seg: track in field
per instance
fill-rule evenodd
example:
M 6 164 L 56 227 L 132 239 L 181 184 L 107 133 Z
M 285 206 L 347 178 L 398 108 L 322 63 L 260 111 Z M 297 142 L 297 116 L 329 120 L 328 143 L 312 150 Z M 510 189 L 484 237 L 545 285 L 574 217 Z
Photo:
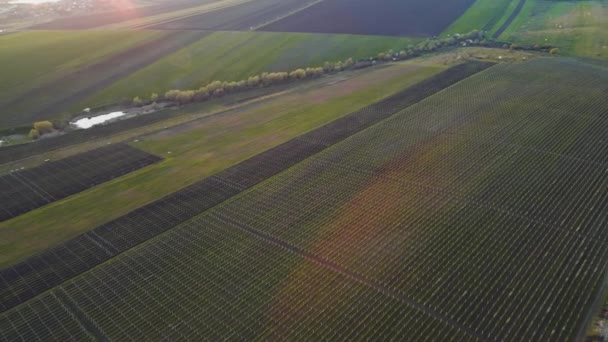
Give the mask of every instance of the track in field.
M 49 162 L 37 167 L 13 172 L 0 177 L 0 222 L 5 221 L 27 212 L 78 193 L 100 184 L 160 161 L 162 158 L 147 153 L 123 144 L 117 144 L 104 147 L 60 160 Z
M 268 31 L 287 32 L 335 33 L 348 34 L 408 36 L 413 37 L 426 37 L 438 35 L 469 8 L 474 0 L 457 0 L 453 1 L 435 0 L 378 0 L 374 1 L 360 0 L 325 0 L 315 5 L 263 27 L 259 30 Z
M 96 228 L 65 243 L 0 272 L 3 285 L 0 289 L 0 308 L 7 310 L 89 269 L 166 231 L 271 177 L 338 142 L 377 123 L 399 111 L 416 103 L 468 77 L 493 65 L 493 63 L 469 62 L 451 68 L 384 100 L 335 121 L 251 158 L 202 181 L 134 211 L 122 217 Z
M 493 17 L 486 23 L 482 29 L 484 31 L 489 31 L 493 29 L 494 27 L 500 20 L 503 17 L 511 2 L 511 0 L 504 0 L 500 2 L 497 2 L 495 6 L 497 7 L 497 8 Z
M 511 24 L 517 17 L 520 13 L 524 6 L 526 2 L 526 0 L 519 0 L 519 2 L 517 6 L 511 14 L 503 25 L 493 34 L 493 38 L 497 39 L 498 38 L 506 31 Z

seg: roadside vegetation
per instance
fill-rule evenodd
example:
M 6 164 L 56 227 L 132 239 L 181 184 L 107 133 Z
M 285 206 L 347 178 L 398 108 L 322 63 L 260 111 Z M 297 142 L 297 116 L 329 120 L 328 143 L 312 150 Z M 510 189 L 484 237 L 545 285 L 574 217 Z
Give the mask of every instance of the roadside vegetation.
M 46 134 L 52 133 L 55 129 L 53 123 L 50 121 L 38 121 L 40 122 L 35 122 L 29 132 L 28 136 L 33 140 L 39 139 L 42 136 Z
M 183 105 L 195 102 L 202 102 L 234 93 L 254 88 L 265 87 L 289 82 L 298 81 L 319 77 L 325 74 L 331 74 L 349 70 L 369 67 L 381 63 L 405 60 L 434 52 L 444 47 L 467 46 L 482 46 L 492 44 L 486 38 L 486 32 L 475 30 L 465 34 L 457 34 L 444 38 L 434 38 L 421 41 L 416 44 L 410 44 L 400 49 L 380 52 L 373 56 L 357 60 L 350 58 L 343 61 L 325 62 L 320 66 L 314 67 L 300 68 L 287 72 L 266 72 L 243 79 L 234 81 L 213 81 L 196 89 L 187 89 L 183 90 L 177 89 L 168 90 L 161 96 L 154 92 L 149 96 L 135 96 L 129 105 L 140 106 L 156 103 L 158 101 L 165 101 L 179 105 Z
M 96 94 L 72 106 L 72 112 L 88 107 L 96 107 L 124 101 L 130 102 L 135 96 L 147 97 L 152 93 L 162 94 L 171 89 L 194 89 L 217 80 L 228 81 L 239 81 L 266 72 L 278 72 L 322 65 L 326 61 L 344 60 L 350 57 L 357 59 L 366 58 L 379 52 L 417 43 L 420 39 L 398 37 L 289 33 L 250 32 L 214 32 L 195 43 L 163 58 L 142 69 L 124 77 Z

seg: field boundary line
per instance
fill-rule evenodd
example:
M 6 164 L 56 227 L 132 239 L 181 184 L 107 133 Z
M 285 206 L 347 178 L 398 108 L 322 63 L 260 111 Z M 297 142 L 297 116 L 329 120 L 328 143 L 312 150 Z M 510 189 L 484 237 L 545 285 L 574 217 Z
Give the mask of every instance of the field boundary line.
M 448 317 L 414 300 L 410 299 L 403 295 L 399 294 L 382 284 L 347 268 L 333 261 L 315 254 L 269 233 L 264 232 L 252 227 L 245 225 L 218 213 L 210 213 L 209 216 L 224 222 L 233 227 L 265 242 L 279 247 L 304 258 L 320 266 L 332 271 L 343 275 L 361 284 L 373 289 L 397 300 L 427 314 L 432 317 L 474 337 L 485 342 L 485 338 L 472 330 Z
M 297 9 L 296 9 L 277 17 L 276 18 L 263 23 L 253 27 L 249 30 L 254 31 L 256 31 L 262 28 L 278 21 L 284 19 L 301 11 L 305 10 L 318 4 L 325 1 L 326 0 L 315 0 Z

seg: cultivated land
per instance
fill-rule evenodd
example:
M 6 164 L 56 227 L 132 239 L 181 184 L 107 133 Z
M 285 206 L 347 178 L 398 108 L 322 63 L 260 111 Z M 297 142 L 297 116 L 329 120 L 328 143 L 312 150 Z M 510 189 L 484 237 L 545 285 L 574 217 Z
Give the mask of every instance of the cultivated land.
M 124 78 L 77 105 L 74 109 L 116 102 L 124 98 L 131 99 L 135 96 L 148 97 L 152 92 L 163 93 L 170 89 L 195 89 L 215 80 L 228 81 L 241 80 L 265 71 L 289 71 L 299 67 L 314 66 L 322 66 L 325 61 L 335 61 L 350 58 L 365 58 L 390 49 L 400 49 L 416 43 L 416 39 L 387 37 L 344 35 L 328 35 L 249 32 L 214 32 L 195 43 L 168 56 Z
M 38 120 L 55 118 L 64 113 L 75 103 L 108 86 L 125 76 L 157 60 L 162 57 L 196 41 L 206 34 L 202 32 L 143 32 L 139 31 L 67 32 L 52 32 L 24 32 L 0 37 L 0 49 L 6 48 L 7 53 L 2 55 L 6 60 L 2 68 L 6 70 L 8 86 L 3 85 L 6 90 L 1 97 L 0 122 L 0 130 L 14 127 L 27 126 Z M 57 49 L 54 44 L 65 45 L 65 49 Z
M 121 253 L 150 238 L 162 233 L 243 191 L 281 172 L 326 148 L 390 116 L 401 109 L 409 106 L 471 75 L 492 65 L 491 63 L 471 62 L 451 68 L 390 97 L 362 109 L 275 147 L 201 181 L 90 231 L 6 271 L 4 277 L 10 290 L 0 292 L 0 304 L 7 309 L 83 272 L 83 268 L 90 268 Z M 65 262 L 59 255 L 75 250 L 87 252 L 71 262 Z M 106 248 L 99 247 L 106 244 Z
M 315 81 L 305 88 L 297 88 L 291 93 L 242 109 L 236 109 L 193 122 L 176 131 L 168 130 L 140 140 L 135 146 L 164 157 L 164 161 L 116 180 L 101 185 L 77 195 L 31 212 L 0 224 L 1 256 L 0 265 L 8 265 L 75 236 L 96 226 L 121 216 L 134 209 L 202 179 L 263 151 L 374 102 L 416 83 L 445 68 L 441 65 L 427 65 L 413 61 L 371 71 L 355 72 L 351 76 L 341 75 Z M 48 157 L 42 156 L 37 160 L 48 158 L 57 159 L 56 154 L 50 153 Z M 164 129 L 161 124 L 156 130 Z
M 40 166 L 23 170 L 15 170 L 6 175 L 0 176 L 0 221 L 4 221 L 24 213 L 85 190 L 112 179 L 160 161 L 163 158 L 142 152 L 127 145 L 116 144 L 66 158 L 61 160 L 48 162 Z
M 471 0 L 459 0 L 446 2 L 441 0 L 417 0 L 413 1 L 385 0 L 372 2 L 363 0 L 325 0 L 315 5 L 263 27 L 261 30 L 269 31 L 292 32 L 339 33 L 377 35 L 391 35 L 417 37 L 426 37 L 438 35 L 463 13 L 475 1 Z
M 116 55 L 134 46 L 158 39 L 167 34 L 158 32 L 140 32 L 116 31 L 94 32 L 49 32 L 21 32 L 0 37 L 0 62 L 2 66 L 2 81 L 0 85 L 0 101 L 1 111 L 0 122 L 4 122 L 1 126 L 5 126 L 6 122 L 21 120 L 23 115 L 17 108 L 8 107 L 9 104 L 27 96 L 36 89 L 96 63 Z M 31 102 L 43 101 L 43 99 L 31 97 L 26 99 Z M 70 84 L 62 84 L 61 91 L 69 89 Z
M 136 7 L 107 12 L 90 14 L 57 19 L 50 22 L 37 25 L 31 28 L 42 30 L 75 30 L 92 29 L 119 23 L 140 20 L 143 18 L 165 15 L 173 15 L 185 11 L 193 11 L 199 7 L 210 5 L 222 1 L 216 0 L 174 0 L 170 1 L 163 1 L 145 6 Z
M 152 28 L 166 30 L 235 30 L 246 31 L 295 12 L 312 4 L 317 0 L 205 0 L 201 1 L 189 0 L 167 1 L 160 4 L 152 5 L 125 11 L 120 11 L 65 18 L 32 27 L 36 29 L 133 29 Z
M 31 31 L 0 37 L 0 52 L 7 51 L 0 58 L 7 73 L 7 82 L 2 84 L 3 91 L 0 96 L 0 130 L 16 127 L 26 127 L 38 120 L 73 116 L 84 108 L 130 101 L 135 96 L 149 97 L 153 91 L 162 94 L 172 88 L 196 88 L 214 80 L 239 80 L 264 71 L 282 71 L 310 65 L 319 66 L 328 61 L 367 57 L 389 49 L 399 49 L 415 43 L 416 39 L 366 36 L 293 34 L 244 32 L 154 31 Z M 53 49 L 54 44 L 62 45 L 64 49 Z
M 44 31 L 0 34 L 0 61 L 7 81 L 0 85 L 0 131 L 44 118 L 69 117 L 86 107 L 110 104 L 175 88 L 195 88 L 214 79 L 237 80 L 265 71 L 282 71 L 406 48 L 420 37 L 483 30 L 500 41 L 522 45 L 546 44 L 560 48 L 559 54 L 586 57 L 575 60 L 557 58 L 495 66 L 450 87 L 444 64 L 471 58 L 511 61 L 533 57 L 514 50 L 464 48 L 420 59 L 265 88 L 257 88 L 204 103 L 172 109 L 50 139 L 0 150 L 0 184 L 18 176 L 22 188 L 0 200 L 0 213 L 26 212 L 0 224 L 0 340 L 135 339 L 306 339 L 557 340 L 582 340 L 592 315 L 608 297 L 608 176 L 607 113 L 608 71 L 605 61 L 608 43 L 607 2 L 532 0 L 387 1 L 303 0 L 176 0 L 125 11 L 71 18 L 47 24 L 48 29 L 95 29 L 100 31 Z M 333 32 L 408 36 L 398 37 L 291 33 L 259 31 Z M 107 163 L 118 154 L 98 156 L 100 146 L 103 151 L 126 150 L 125 159 Z M 377 102 L 405 89 L 404 94 Z
M 317 339 L 416 338 L 470 340 L 573 340 L 584 327 L 587 312 L 605 284 L 608 249 L 607 215 L 606 168 L 608 145 L 603 143 L 608 121 L 602 115 L 608 107 L 605 96 L 608 72 L 603 68 L 563 59 L 539 59 L 528 63 L 493 66 L 325 149 L 298 164 L 194 218 L 4 313 L 1 330 L 4 339 L 62 339 L 83 336 L 118 339 L 237 338 L 313 338 Z M 238 188 L 239 181 L 225 179 L 221 185 Z M 18 277 L 18 273 L 2 273 L 5 282 Z M 164 210 L 178 212 L 184 208 L 166 206 Z M 322 136 L 304 142 L 323 142 Z
M 507 40 L 522 44 L 548 44 L 558 47 L 565 53 L 573 55 L 597 58 L 608 59 L 608 4 L 604 1 L 561 1 L 539 0 L 527 0 L 521 12 L 508 29 L 500 36 L 500 40 Z
M 147 26 L 157 29 L 181 30 L 185 29 L 190 30 L 236 30 L 245 31 L 257 28 L 263 25 L 282 17 L 290 15 L 313 4 L 320 0 L 256 0 L 252 1 L 246 0 L 236 0 L 234 6 L 227 6 L 214 11 L 201 11 L 201 13 L 190 13 L 184 16 L 151 22 L 146 23 Z
M 520 0 L 478 0 L 461 16 L 446 29 L 443 34 L 451 34 L 469 32 L 473 30 L 482 30 L 487 31 L 493 34 L 505 23 L 516 8 Z

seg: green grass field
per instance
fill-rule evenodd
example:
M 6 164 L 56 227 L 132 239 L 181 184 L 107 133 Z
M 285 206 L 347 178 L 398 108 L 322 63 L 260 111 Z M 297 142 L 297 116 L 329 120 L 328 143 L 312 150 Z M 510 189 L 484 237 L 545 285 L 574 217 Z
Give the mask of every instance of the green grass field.
M 345 79 L 343 74 L 316 81 L 293 93 L 284 95 L 245 110 L 237 110 L 190 124 L 184 129 L 166 130 L 143 139 L 133 145 L 166 158 L 163 162 L 120 178 L 0 224 L 0 266 L 6 266 L 128 212 L 147 203 L 195 182 L 227 167 L 330 121 L 363 107 L 443 70 L 445 66 L 420 64 L 414 61 L 361 73 L 354 73 L 355 77 Z
M 528 0 L 520 15 L 503 34 L 500 39 L 522 44 L 548 44 L 557 46 L 564 54 L 604 59 L 608 57 L 608 1 L 564 1 Z
M 156 53 L 148 48 L 146 53 L 128 54 L 139 47 L 147 46 L 167 37 L 173 32 L 147 31 L 101 31 L 97 32 L 85 31 L 29 31 L 0 36 L 0 73 L 2 77 L 0 84 L 0 131 L 7 128 L 29 126 L 35 121 L 54 118 L 61 112 L 66 101 L 82 96 L 81 92 L 120 75 L 123 70 L 136 65 L 150 53 Z
M 445 30 L 443 34 L 466 33 L 475 30 L 485 30 L 492 33 L 505 21 L 515 7 L 518 0 L 477 0 L 463 15 Z
M 135 96 L 149 96 L 152 92 L 163 93 L 170 89 L 183 89 L 196 88 L 214 80 L 240 80 L 265 71 L 288 71 L 299 67 L 320 66 L 325 61 L 343 60 L 349 57 L 358 58 L 368 57 L 389 49 L 401 49 L 417 40 L 406 38 L 344 35 L 307 34 L 295 33 L 243 32 L 215 32 L 196 43 L 172 54 L 145 68 L 119 81 L 75 107 L 94 106 L 115 102 L 125 98 L 129 99 Z
M 3 104 L 22 95 L 29 90 L 42 84 L 51 82 L 55 79 L 97 62 L 140 43 L 154 39 L 165 34 L 161 32 L 147 31 L 102 31 L 98 32 L 78 31 L 69 32 L 63 31 L 37 31 L 33 32 L 21 32 L 0 37 L 0 60 L 2 80 L 0 84 L 0 104 Z

